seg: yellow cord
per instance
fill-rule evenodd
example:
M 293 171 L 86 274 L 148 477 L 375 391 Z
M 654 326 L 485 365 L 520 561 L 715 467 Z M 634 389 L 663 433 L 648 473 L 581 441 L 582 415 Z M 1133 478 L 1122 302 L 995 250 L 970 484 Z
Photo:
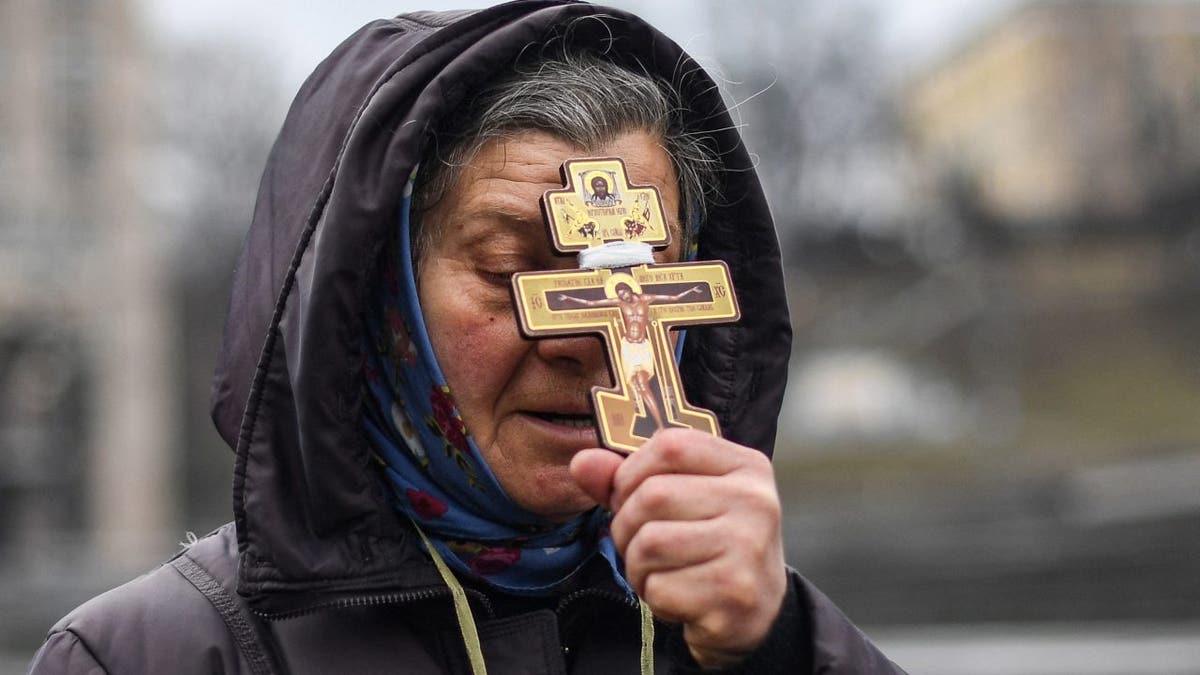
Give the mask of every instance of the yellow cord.
M 456 614 L 473 675 L 486 675 L 487 671 L 477 630 L 464 589 L 419 526 L 413 521 L 414 527 L 420 536 L 439 573 L 451 591 Z
M 653 675 L 654 669 L 654 655 L 653 651 L 654 641 L 654 633 L 653 614 L 648 605 L 639 598 L 639 604 L 641 616 L 641 645 L 640 666 L 642 675 Z
M 451 592 L 456 614 L 473 675 L 486 675 L 487 671 L 477 630 L 464 589 L 419 526 L 413 521 L 414 526 L 431 557 L 439 573 Z M 639 598 L 639 606 L 641 618 L 641 636 L 640 669 L 641 675 L 654 675 L 654 632 L 653 615 L 648 605 Z

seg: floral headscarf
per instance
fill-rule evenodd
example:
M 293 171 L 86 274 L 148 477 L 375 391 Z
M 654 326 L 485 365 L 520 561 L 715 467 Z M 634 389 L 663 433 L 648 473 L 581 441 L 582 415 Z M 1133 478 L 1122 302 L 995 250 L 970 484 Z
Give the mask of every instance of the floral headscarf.
M 418 298 L 411 255 L 409 214 L 413 184 L 410 178 L 401 204 L 399 233 L 384 262 L 382 279 L 367 324 L 370 346 L 364 372 L 368 388 L 364 416 L 365 430 L 394 494 L 394 506 L 417 523 L 457 575 L 478 579 L 508 592 L 533 595 L 552 592 L 597 553 L 607 560 L 619 585 L 629 590 L 607 527 L 612 515 L 598 508 L 565 523 L 553 523 L 518 506 L 500 486 L 467 429 L 431 348 Z

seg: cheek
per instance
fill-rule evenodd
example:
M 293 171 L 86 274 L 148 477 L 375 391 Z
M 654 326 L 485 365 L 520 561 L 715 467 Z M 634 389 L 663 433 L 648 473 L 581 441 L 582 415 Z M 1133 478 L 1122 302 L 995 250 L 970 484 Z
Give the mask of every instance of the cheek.
M 486 317 L 481 320 L 465 319 L 446 326 L 446 330 L 435 336 L 431 333 L 434 349 L 444 373 L 448 379 L 458 380 L 450 382 L 451 386 L 463 389 L 469 387 L 472 380 L 494 380 L 514 357 L 512 331 L 505 324 L 502 317 Z
M 492 434 L 490 420 L 524 351 L 524 341 L 520 338 L 512 310 L 472 301 L 470 294 L 459 292 L 421 294 L 431 343 L 436 356 L 469 430 L 484 444 Z

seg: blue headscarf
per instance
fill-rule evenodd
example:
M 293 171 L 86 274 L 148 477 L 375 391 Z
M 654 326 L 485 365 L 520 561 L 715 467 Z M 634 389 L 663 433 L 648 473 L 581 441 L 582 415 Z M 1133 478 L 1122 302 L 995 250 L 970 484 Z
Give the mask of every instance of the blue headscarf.
M 554 592 L 596 554 L 606 559 L 618 584 L 633 594 L 622 575 L 622 566 L 608 531 L 611 514 L 597 507 L 566 523 L 553 523 L 516 505 L 496 480 L 460 415 L 430 344 L 419 303 L 411 254 L 410 209 L 413 182 L 410 177 L 402 198 L 398 236 L 384 258 L 382 279 L 366 323 L 370 342 L 365 368 L 368 390 L 363 417 L 367 435 L 393 492 L 395 507 L 417 523 L 457 576 L 478 579 L 507 592 L 532 595 Z

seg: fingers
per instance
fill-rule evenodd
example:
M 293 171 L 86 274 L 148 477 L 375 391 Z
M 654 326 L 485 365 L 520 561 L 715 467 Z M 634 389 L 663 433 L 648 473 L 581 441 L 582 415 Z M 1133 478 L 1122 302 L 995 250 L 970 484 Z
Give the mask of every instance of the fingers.
M 697 661 L 708 668 L 736 660 L 756 647 L 765 638 L 781 607 L 787 582 L 785 570 L 772 571 L 768 580 L 757 568 L 750 566 L 732 566 L 728 557 L 721 555 L 701 564 L 651 572 L 642 581 L 639 593 L 660 619 L 683 624 L 685 640 Z
M 641 528 L 625 550 L 626 575 L 630 584 L 639 595 L 646 599 L 646 580 L 652 574 L 675 571 L 692 566 L 702 565 L 719 557 L 724 551 L 725 542 L 711 536 L 707 523 L 700 521 L 653 521 Z
M 750 615 L 759 599 L 756 581 L 749 572 L 730 570 L 717 559 L 709 563 L 649 574 L 645 578 L 641 595 L 659 617 L 665 620 L 690 625 L 700 624 L 697 629 L 706 642 L 739 628 L 732 624 L 732 618 Z M 711 593 L 699 593 L 696 589 L 712 589 Z
M 658 432 L 637 451 L 626 458 L 614 477 L 611 508 L 615 511 L 620 510 L 625 502 L 649 476 L 664 474 L 682 474 L 720 476 L 745 468 L 754 467 L 760 472 L 771 473 L 769 461 L 763 454 L 706 433 L 690 429 L 669 429 Z
M 771 474 L 770 463 L 763 454 L 704 432 L 688 429 L 668 429 L 657 433 L 643 445 L 639 451 L 625 457 L 603 449 L 589 449 L 578 452 L 572 460 L 570 470 L 572 476 L 585 492 L 599 503 L 617 512 L 647 477 L 658 475 L 671 474 L 719 476 L 747 467 L 755 467 L 759 473 Z
M 585 449 L 575 454 L 569 466 L 570 474 L 585 494 L 607 509 L 610 505 L 614 474 L 621 465 L 623 460 L 621 456 L 611 451 L 600 449 Z
M 697 521 L 713 518 L 724 512 L 727 501 L 736 498 L 734 487 L 716 477 L 672 474 L 660 474 L 647 477 L 624 502 L 616 513 L 611 528 L 614 545 L 628 557 L 626 550 L 635 534 L 640 532 L 644 527 L 657 521 Z
M 783 601 L 787 583 L 780 529 L 781 509 L 769 460 L 760 452 L 701 432 L 674 429 L 659 432 L 631 456 L 604 461 L 603 471 L 589 466 L 602 460 L 580 452 L 571 470 L 577 481 L 590 480 L 593 474 L 607 478 L 604 495 L 615 513 L 611 526 L 612 541 L 625 560 L 625 572 L 631 584 L 659 618 L 684 624 L 684 637 L 698 662 L 706 666 L 731 662 L 757 646 L 766 637 Z
M 774 494 L 743 481 L 735 481 L 729 477 L 653 476 L 646 481 L 615 515 L 610 527 L 613 543 L 625 559 L 627 576 L 633 588 L 641 594 L 648 575 L 705 564 L 715 560 L 729 570 L 784 568 L 779 533 L 780 510 Z M 720 592 L 718 587 L 709 587 L 707 592 Z M 740 589 L 735 589 L 741 598 L 746 596 Z

